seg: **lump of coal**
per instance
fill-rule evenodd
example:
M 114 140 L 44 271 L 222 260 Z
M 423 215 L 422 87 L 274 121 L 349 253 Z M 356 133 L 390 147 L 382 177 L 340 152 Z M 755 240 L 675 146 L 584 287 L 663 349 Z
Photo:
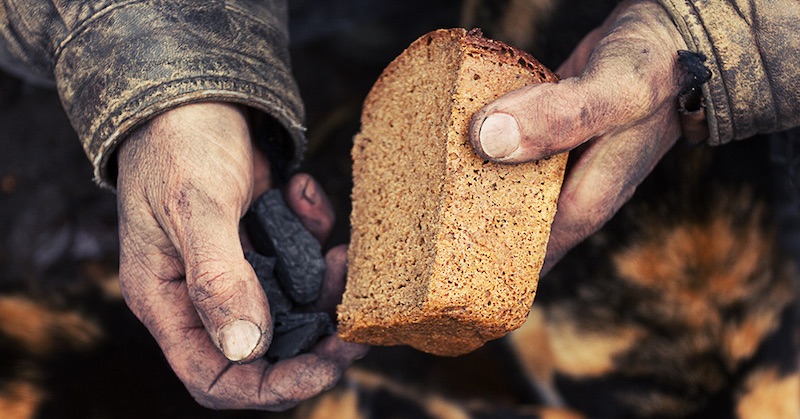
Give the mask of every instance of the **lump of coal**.
M 298 304 L 309 304 L 319 297 L 325 270 L 325 264 L 320 245 L 314 237 L 310 234 L 287 206 L 278 190 L 270 190 L 257 199 L 250 209 L 246 218 L 248 229 L 254 248 L 261 254 L 276 256 L 276 270 L 279 282 L 290 298 Z
M 257 276 L 260 280 L 274 277 L 274 270 L 276 262 L 275 257 L 264 256 L 258 253 L 246 251 L 244 255 L 246 260 L 249 262 Z
M 292 357 L 309 350 L 323 337 L 335 333 L 335 322 L 329 314 L 321 312 L 304 312 L 292 311 L 295 307 L 312 303 L 319 298 L 325 271 L 325 262 L 319 243 L 305 228 L 285 203 L 279 190 L 272 190 L 259 197 L 250 209 L 245 220 L 255 252 L 246 252 L 245 257 L 253 268 L 267 296 L 274 325 L 273 339 L 265 357 L 273 362 Z
M 267 358 L 273 362 L 292 357 L 300 353 L 308 351 L 321 337 L 334 333 L 335 325 L 330 315 L 322 312 L 294 312 L 278 315 L 275 319 L 273 340 L 267 352 Z
M 252 266 L 261 285 L 265 292 L 269 305 L 270 313 L 273 320 L 278 314 L 287 313 L 292 309 L 292 303 L 285 295 L 274 274 L 274 269 L 276 262 L 275 257 L 267 257 L 254 252 L 245 252 L 245 258 Z

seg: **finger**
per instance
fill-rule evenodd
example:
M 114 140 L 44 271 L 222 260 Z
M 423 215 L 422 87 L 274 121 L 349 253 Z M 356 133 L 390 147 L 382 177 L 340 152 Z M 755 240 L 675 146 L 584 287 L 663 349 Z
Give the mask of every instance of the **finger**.
M 623 83 L 624 77 L 617 75 L 616 65 L 607 69 L 600 63 L 596 73 L 588 77 L 567 79 L 556 84 L 542 84 L 530 86 L 507 94 L 485 107 L 473 117 L 471 142 L 474 148 L 484 158 L 503 163 L 518 163 L 536 160 L 573 149 L 592 138 L 612 133 L 616 130 L 632 125 L 658 105 L 649 91 L 654 87 L 638 77 Z
M 677 122 L 672 114 L 664 112 L 656 115 L 645 124 L 612 136 L 598 138 L 582 153 L 566 178 L 559 199 L 558 208 L 552 227 L 543 269 L 541 275 L 545 275 L 570 249 L 604 225 L 634 193 L 637 187 L 674 143 L 680 134 Z
M 313 348 L 311 352 L 319 356 L 334 362 L 343 369 L 350 365 L 354 362 L 364 357 L 368 352 L 369 346 L 361 344 L 346 342 L 335 336 L 330 336 L 323 339 Z
M 569 79 L 556 83 L 533 85 L 507 94 L 484 107 L 473 116 L 470 129 L 470 139 L 474 149 L 485 159 L 506 163 L 515 163 L 534 160 L 571 149 L 602 132 L 606 127 L 600 126 L 598 118 L 606 114 L 601 105 L 598 97 L 587 96 L 586 86 L 579 83 L 577 79 Z
M 141 218 L 132 224 L 139 229 L 154 225 L 169 242 L 149 251 L 140 251 L 131 260 L 146 259 L 148 255 L 175 251 L 177 264 L 181 265 L 188 285 L 187 291 L 212 340 L 233 361 L 248 361 L 264 353 L 271 334 L 266 298 L 251 268 L 244 258 L 238 235 L 238 223 L 252 192 L 253 158 L 247 121 L 239 107 L 224 104 L 206 103 L 179 107 L 156 117 L 135 133 L 120 148 L 119 194 L 126 197 L 136 190 L 141 192 L 121 206 L 123 213 L 147 212 L 151 219 Z M 150 281 L 162 277 L 163 272 L 156 272 L 140 281 Z M 161 236 L 152 232 L 142 242 L 152 241 Z
M 189 292 L 185 282 L 179 279 L 170 281 L 130 281 L 146 272 L 146 269 L 133 269 L 129 263 L 121 266 L 120 278 L 123 284 L 136 283 L 146 288 L 137 287 L 135 294 L 128 286 L 123 286 L 124 293 L 132 299 L 129 304 L 132 310 L 143 322 L 157 341 L 170 365 L 192 396 L 203 406 L 216 409 L 246 409 L 279 410 L 286 409 L 331 387 L 339 380 L 345 368 L 355 359 L 363 355 L 364 349 L 358 345 L 348 344 L 329 337 L 319 343 L 313 352 L 272 364 L 261 358 L 247 364 L 232 363 L 221 354 L 206 332 L 203 324 L 187 295 Z
M 257 394 L 245 394 L 244 402 L 233 407 L 240 408 L 256 408 L 272 410 L 282 410 L 287 409 L 334 386 L 341 378 L 345 370 L 356 360 L 366 355 L 368 346 L 345 342 L 334 336 L 330 336 L 320 341 L 310 352 L 263 367 L 259 365 L 235 365 L 231 367 L 230 372 L 216 381 L 220 389 L 232 389 L 232 395 L 237 395 L 243 383 L 248 387 L 256 388 L 247 384 L 254 376 L 253 371 L 261 371 Z M 241 367 L 249 367 L 248 371 Z
M 171 219 L 186 267 L 186 278 L 189 296 L 210 335 L 221 351 L 232 361 L 246 362 L 263 355 L 271 338 L 271 322 L 266 297 L 251 266 L 244 258 L 238 234 L 238 209 L 227 207 L 226 203 L 216 201 L 208 195 L 190 187 L 183 187 L 179 192 L 181 198 L 169 213 L 174 215 Z
M 616 26 L 602 40 L 592 54 L 586 69 L 580 77 L 567 79 L 560 82 L 532 85 L 505 95 L 486 106 L 474 115 L 470 129 L 470 140 L 476 151 L 484 158 L 499 162 L 517 163 L 535 160 L 572 149 L 594 137 L 612 134 L 635 124 L 666 102 L 675 103 L 681 79 L 676 68 L 676 54 L 679 42 L 666 34 L 652 28 L 667 24 L 648 14 L 631 16 L 632 11 L 621 13 Z
M 224 357 L 210 338 L 189 297 L 186 284 L 181 277 L 173 274 L 178 272 L 173 266 L 183 268 L 183 264 L 178 254 L 171 258 L 161 255 L 155 246 L 147 242 L 138 243 L 129 236 L 121 236 L 125 239 L 122 244 L 120 266 L 120 282 L 121 290 L 127 304 L 133 313 L 147 328 L 158 344 L 174 372 L 193 395 L 201 394 L 213 380 L 217 373 L 231 362 Z M 154 255 L 143 260 L 139 254 Z
M 307 353 L 271 364 L 262 358 L 250 364 L 227 364 L 217 371 L 207 387 L 192 393 L 196 400 L 205 406 L 217 409 L 252 409 L 278 411 L 294 407 L 300 402 L 317 395 L 323 391 L 332 387 L 342 376 L 345 366 L 339 364 L 337 359 L 331 359 L 312 353 Z
M 286 192 L 286 200 L 288 205 L 298 217 L 308 231 L 323 244 L 330 235 L 335 219 L 335 215 L 330 201 L 319 183 L 311 175 L 300 173 L 290 179 Z

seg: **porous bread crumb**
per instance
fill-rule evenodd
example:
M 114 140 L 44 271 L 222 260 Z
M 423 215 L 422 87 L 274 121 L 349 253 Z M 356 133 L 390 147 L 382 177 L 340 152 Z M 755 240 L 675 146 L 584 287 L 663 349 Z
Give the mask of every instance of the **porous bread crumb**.
M 421 37 L 387 67 L 373 87 L 364 104 L 360 132 L 356 135 L 352 152 L 354 181 L 351 242 L 348 253 L 348 279 L 342 302 L 338 308 L 339 336 L 344 340 L 377 345 L 407 344 L 426 352 L 441 355 L 464 354 L 521 326 L 533 301 L 566 164 L 566 154 L 522 165 L 504 165 L 483 161 L 468 143 L 467 132 L 472 115 L 487 103 L 505 93 L 534 83 L 555 82 L 557 77 L 527 54 L 504 44 L 483 38 L 481 33 L 452 29 L 435 31 Z

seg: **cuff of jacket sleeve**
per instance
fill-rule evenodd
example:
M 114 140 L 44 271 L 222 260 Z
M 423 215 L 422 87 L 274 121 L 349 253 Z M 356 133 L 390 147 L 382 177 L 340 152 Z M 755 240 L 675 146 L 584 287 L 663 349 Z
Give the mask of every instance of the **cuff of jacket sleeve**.
M 659 0 L 670 15 L 691 51 L 704 54 L 707 58 L 706 63 L 713 75 L 702 87 L 709 131 L 708 144 L 716 145 L 739 139 L 746 138 L 769 129 L 769 123 L 775 121 L 775 113 L 769 81 L 759 51 L 757 40 L 752 32 L 750 23 L 745 20 L 745 16 L 730 1 Z
M 158 2 L 133 1 L 102 10 L 73 31 L 56 54 L 55 77 L 64 107 L 94 167 L 95 181 L 103 186 L 114 188 L 116 174 L 109 162 L 117 145 L 135 128 L 155 115 L 184 104 L 205 101 L 222 101 L 240 103 L 260 110 L 278 120 L 293 139 L 294 147 L 286 158 L 298 163 L 304 151 L 303 109 L 298 90 L 290 71 L 288 53 L 288 38 L 284 24 L 279 18 L 249 16 L 227 7 L 224 2 L 187 2 L 181 7 L 166 7 Z

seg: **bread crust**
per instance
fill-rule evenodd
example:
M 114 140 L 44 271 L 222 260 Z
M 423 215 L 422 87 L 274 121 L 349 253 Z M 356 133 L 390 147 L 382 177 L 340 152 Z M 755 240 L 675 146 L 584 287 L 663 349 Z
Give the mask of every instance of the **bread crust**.
M 348 252 L 348 283 L 338 311 L 339 336 L 345 340 L 376 345 L 407 344 L 426 352 L 450 356 L 466 353 L 521 326 L 532 304 L 566 163 L 566 154 L 522 165 L 503 165 L 482 160 L 472 149 L 466 136 L 472 115 L 485 104 L 507 92 L 535 83 L 558 81 L 555 75 L 526 53 L 498 41 L 487 39 L 478 31 L 447 29 L 424 34 L 387 66 L 365 100 L 360 129 L 353 142 L 354 178 L 351 246 Z

